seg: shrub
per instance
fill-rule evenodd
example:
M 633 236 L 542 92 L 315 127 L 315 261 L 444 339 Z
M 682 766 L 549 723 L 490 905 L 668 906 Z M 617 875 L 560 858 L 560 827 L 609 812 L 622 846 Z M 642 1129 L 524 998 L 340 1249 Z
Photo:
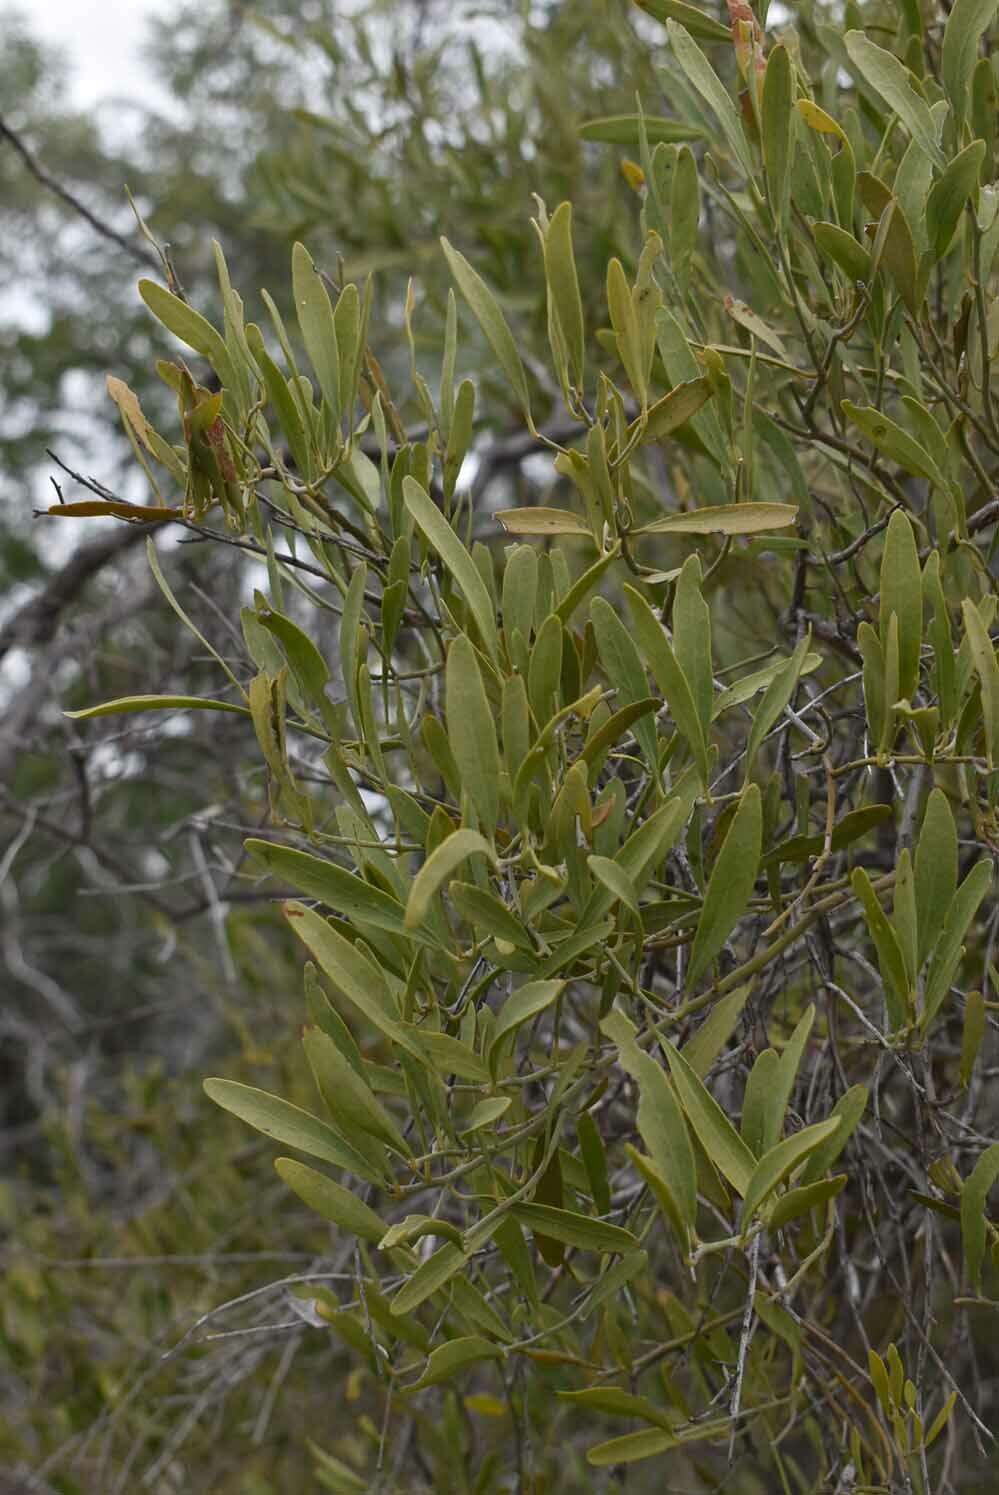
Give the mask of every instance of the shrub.
M 353 1426 L 316 1429 L 317 1476 L 328 1489 L 602 1489 L 600 1471 L 641 1462 L 633 1489 L 920 1490 L 964 1488 L 989 1444 L 997 1361 L 975 1325 L 990 1310 L 998 1234 L 986 1211 L 999 1160 L 985 1057 L 992 1046 L 999 718 L 994 555 L 999 428 L 992 273 L 999 236 L 993 59 L 981 53 L 994 7 L 958 0 L 951 12 L 848 7 L 845 27 L 802 5 L 780 41 L 734 2 L 730 29 L 678 0 L 641 0 L 667 32 L 659 62 L 672 118 L 643 113 L 589 126 L 588 138 L 633 150 L 621 166 L 636 192 L 634 250 L 606 265 L 606 327 L 585 320 L 568 202 L 536 215 L 553 378 L 523 353 L 515 322 L 471 263 L 446 240 L 442 251 L 471 321 L 461 345 L 453 295 L 434 365 L 407 318 L 412 387 L 391 392 L 379 365 L 370 287 L 334 283 L 298 244 L 291 260 L 297 328 L 248 324 L 218 251 L 222 330 L 151 280 L 140 291 L 160 323 L 215 371 L 215 392 L 185 359 L 158 366 L 180 403 L 182 446 L 153 431 L 124 383 L 111 388 L 155 493 L 149 508 L 101 496 L 74 511 L 184 524 L 267 566 L 242 622 L 250 672 L 222 658 L 216 699 L 128 697 L 78 715 L 175 708 L 240 712 L 267 768 L 273 832 L 246 844 L 305 949 L 305 1055 L 316 1084 L 314 1111 L 224 1076 L 206 1081 L 208 1096 L 295 1155 L 275 1160 L 283 1183 L 336 1228 L 334 1287 L 303 1285 L 305 1315 L 348 1346 L 367 1399 Z M 550 504 L 494 510 L 489 501 L 507 453 L 534 449 L 546 466 Z M 475 418 L 496 376 L 508 393 Z

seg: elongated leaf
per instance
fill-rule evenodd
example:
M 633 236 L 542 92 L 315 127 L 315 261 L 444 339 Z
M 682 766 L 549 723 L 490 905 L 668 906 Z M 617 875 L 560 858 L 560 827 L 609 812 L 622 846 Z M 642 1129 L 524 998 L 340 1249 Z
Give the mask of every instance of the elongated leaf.
M 643 441 L 662 441 L 675 430 L 687 423 L 713 395 L 713 390 L 709 381 L 704 377 L 687 380 L 678 384 L 648 409 L 644 431 Z M 635 432 L 637 421 L 628 430 L 629 437 Z
M 645 599 L 632 587 L 626 586 L 624 590 L 632 616 L 635 640 L 665 698 L 677 727 L 688 743 L 703 784 L 707 783 L 709 772 L 706 741 L 689 683 L 681 670 L 673 649 L 662 626 Z
M 584 358 L 584 329 L 583 312 L 572 242 L 572 205 L 563 201 L 554 212 L 543 240 L 546 279 L 561 335 L 568 355 L 570 371 L 577 387 L 582 387 Z
M 441 243 L 452 275 L 474 314 L 502 369 L 515 393 L 528 420 L 531 425 L 530 402 L 526 377 L 516 344 L 495 298 L 485 282 L 461 254 L 443 237 Z
M 794 87 L 792 64 L 786 48 L 781 43 L 771 51 L 767 61 L 764 79 L 762 111 L 762 143 L 770 206 L 777 224 L 782 227 L 786 217 L 788 197 L 788 170 L 792 145 L 792 102 Z
M 817 1147 L 832 1136 L 841 1127 L 839 1118 L 832 1117 L 804 1128 L 779 1142 L 766 1152 L 757 1165 L 747 1187 L 743 1205 L 743 1220 L 748 1222 L 757 1211 L 765 1205 L 769 1197 L 784 1179 Z
M 777 1077 L 779 1073 L 780 1061 L 775 1048 L 766 1048 L 757 1057 L 746 1081 L 740 1125 L 741 1135 L 756 1157 L 762 1156 L 767 1147 L 766 1136 L 779 1133 L 783 1112 L 777 1093 Z
M 409 512 L 424 535 L 438 553 L 463 594 L 477 626 L 483 643 L 493 661 L 498 660 L 499 648 L 493 602 L 471 557 L 448 522 L 421 485 L 410 476 L 403 478 L 404 501 Z
M 987 1235 L 985 1213 L 989 1192 L 999 1177 L 999 1143 L 994 1143 L 981 1154 L 961 1191 L 960 1207 L 963 1250 L 969 1278 L 973 1290 L 980 1293 L 982 1271 L 985 1255 Z
M 641 331 L 633 297 L 620 261 L 613 257 L 608 265 L 606 294 L 610 318 L 616 339 L 618 353 L 635 395 L 643 406 L 647 403 L 647 379 Z
M 419 1379 L 406 1387 L 406 1391 L 418 1391 L 444 1382 L 465 1371 L 469 1365 L 501 1357 L 503 1352 L 501 1347 L 480 1336 L 469 1336 L 448 1341 L 433 1350 Z
M 489 1051 L 491 1068 L 495 1069 L 495 1062 L 502 1040 L 515 1033 L 525 1023 L 532 1020 L 551 1005 L 564 989 L 565 982 L 557 980 L 544 980 L 527 983 L 509 997 L 498 1012 Z
M 386 1232 L 384 1222 L 358 1195 L 327 1176 L 310 1167 L 290 1158 L 279 1157 L 275 1161 L 275 1169 L 281 1178 L 310 1208 L 348 1233 L 377 1245 Z
M 329 1036 L 319 1028 L 310 1028 L 304 1033 L 303 1046 L 321 1093 L 338 1127 L 350 1135 L 355 1126 L 384 1143 L 404 1157 L 412 1156 L 411 1149 L 389 1114 Z
M 796 689 L 810 644 L 810 633 L 805 634 L 782 669 L 771 681 L 756 712 L 747 744 L 745 760 L 745 772 L 748 780 L 759 749 L 767 735 L 786 709 Z
M 493 855 L 490 845 L 479 833 L 468 829 L 460 829 L 449 836 L 434 850 L 420 869 L 413 881 L 406 907 L 405 922 L 408 928 L 419 927 L 428 916 L 433 898 L 441 886 L 468 857 L 480 854 L 492 859 Z
M 591 531 L 582 519 L 570 511 L 537 506 L 514 509 L 498 510 L 496 517 L 508 533 L 519 535 L 573 535 L 591 537 Z
M 445 1286 L 449 1279 L 462 1270 L 468 1258 L 463 1250 L 451 1242 L 446 1242 L 418 1268 L 396 1294 L 390 1305 L 391 1315 L 397 1316 L 409 1313 Z
M 901 697 L 912 700 L 918 687 L 923 623 L 922 580 L 917 547 L 911 523 L 901 510 L 895 510 L 889 522 L 882 559 L 880 578 L 880 621 L 882 648 L 886 645 L 889 619 L 893 612 L 898 619 L 899 649 L 899 692 Z
M 648 697 L 648 684 L 644 665 L 634 641 L 618 615 L 607 600 L 597 596 L 591 604 L 591 617 L 602 664 L 606 675 L 618 692 L 618 701 L 623 705 L 641 702 Z M 644 715 L 634 723 L 635 735 L 650 766 L 654 770 L 657 760 L 657 738 L 654 723 Z
M 842 1191 L 848 1180 L 848 1175 L 840 1174 L 830 1179 L 822 1179 L 807 1185 L 796 1187 L 787 1191 L 774 1202 L 768 1212 L 768 1227 L 772 1230 L 780 1229 L 816 1208 L 820 1208 Z M 835 1131 L 829 1136 L 836 1137 Z
M 640 914 L 638 896 L 633 884 L 625 871 L 614 861 L 604 856 L 590 855 L 587 859 L 587 864 L 593 874 L 611 894 L 613 898 L 633 913 L 637 918 Z
M 610 1467 L 638 1462 L 684 1445 L 727 1437 L 731 1424 L 726 1420 L 715 1420 L 695 1424 L 681 1432 L 656 1431 L 651 1429 L 627 1434 L 596 1445 L 587 1451 L 587 1462 L 594 1467 Z
M 730 505 L 717 505 L 684 513 L 671 514 L 650 523 L 635 531 L 637 535 L 666 533 L 704 535 L 708 534 L 745 535 L 760 533 L 787 526 L 795 522 L 798 510 L 796 506 L 779 503 L 761 502 L 747 502 Z
M 651 1402 L 648 1398 L 635 1395 L 617 1387 L 607 1386 L 596 1386 L 574 1391 L 561 1391 L 557 1393 L 560 1399 L 571 1405 L 595 1412 L 639 1419 L 660 1427 L 671 1428 L 672 1420 L 668 1410 Z
M 962 614 L 975 668 L 981 687 L 981 697 L 987 755 L 991 767 L 999 766 L 999 661 L 979 609 L 971 599 L 967 598 L 962 603 Z
M 477 938 L 484 933 L 505 941 L 529 952 L 535 948 L 523 922 L 494 894 L 469 883 L 451 882 L 448 895 L 462 918 L 475 929 Z
M 519 1224 L 530 1229 L 534 1235 L 541 1234 L 581 1250 L 618 1254 L 638 1251 L 638 1241 L 630 1231 L 572 1211 L 539 1204 L 517 1204 L 511 1206 L 510 1214 Z
M 336 990 L 349 1001 L 368 1022 L 422 1064 L 424 1057 L 420 1047 L 410 1039 L 400 1023 L 396 1006 L 380 969 L 318 913 L 299 904 L 289 904 L 286 910 L 292 928 L 303 941 Z
M 959 128 L 965 117 L 969 103 L 971 78 L 977 57 L 980 39 L 996 17 L 997 0 L 955 0 L 947 18 L 942 49 L 941 68 L 944 85 Z
M 684 564 L 677 581 L 673 607 L 673 648 L 678 663 L 687 682 L 706 740 L 709 732 L 714 689 L 713 682 L 711 620 L 710 612 L 701 592 L 702 573 L 698 557 L 692 554 Z
M 704 132 L 699 127 L 685 124 L 677 120 L 646 115 L 628 114 L 597 118 L 584 122 L 579 128 L 579 139 L 617 144 L 637 145 L 640 140 L 640 130 L 643 125 L 649 146 L 661 142 L 689 141 L 703 138 Z
M 583 1112 L 576 1121 L 577 1137 L 592 1197 L 599 1214 L 610 1213 L 611 1203 L 606 1152 L 597 1123 L 589 1112 Z
M 738 920 L 745 911 L 758 874 L 762 839 L 762 804 L 758 786 L 750 784 L 745 789 L 711 873 L 690 956 L 687 981 L 693 987 L 722 947 Z
M 861 902 L 869 930 L 877 951 L 890 1028 L 895 1031 L 902 1027 L 907 1020 L 911 994 L 903 953 L 896 934 L 883 910 L 866 871 L 862 868 L 855 868 L 850 879 L 855 895 Z
M 952 160 L 933 186 L 926 203 L 926 225 L 931 249 L 938 260 L 947 253 L 966 203 L 977 194 L 980 170 L 986 153 L 986 141 L 978 139 L 972 142 Z M 989 0 L 990 9 L 995 9 L 995 0 Z
M 463 1133 L 468 1134 L 492 1125 L 509 1110 L 513 1099 L 508 1096 L 491 1096 L 478 1102 L 463 1123 L 461 1129 Z
M 821 221 L 812 224 L 812 230 L 818 250 L 833 260 L 851 281 L 869 281 L 871 272 L 871 257 L 868 251 L 854 236 L 835 224 Z
M 879 826 L 893 819 L 893 808 L 885 803 L 860 807 L 857 811 L 849 811 L 835 826 L 829 843 L 832 851 L 840 850 L 866 835 Z M 822 852 L 825 841 L 824 832 L 813 835 L 797 835 L 789 838 L 764 856 L 762 864 L 764 868 L 777 862 L 801 862 Z
M 394 898 L 333 862 L 284 846 L 251 838 L 245 843 L 246 850 L 274 876 L 288 883 L 304 894 L 321 900 L 340 915 L 357 919 L 393 933 L 404 933 L 404 909 Z
M 681 1052 L 667 1042 L 665 1046 L 671 1071 L 683 1109 L 692 1128 L 711 1162 L 729 1182 L 740 1196 L 744 1196 L 756 1167 L 756 1158 Z
M 321 1159 L 371 1182 L 381 1182 L 372 1173 L 365 1159 L 331 1127 L 315 1116 L 279 1097 L 254 1087 L 222 1078 L 208 1078 L 203 1083 L 204 1092 L 218 1105 L 275 1141 Z
M 407 1031 L 430 1056 L 438 1071 L 445 1074 L 454 1074 L 462 1079 L 488 1083 L 491 1078 L 488 1068 L 480 1057 L 469 1045 L 450 1035 L 430 1030 L 407 1027 Z
M 718 122 L 729 148 L 747 179 L 753 178 L 753 166 L 741 122 L 729 93 L 688 31 L 675 20 L 669 19 L 666 24 L 671 46 L 677 61 L 687 78 L 706 103 Z
M 636 1044 L 631 1026 L 620 1012 L 612 1012 L 602 1021 L 601 1028 L 618 1045 L 622 1067 L 639 1086 L 639 1106 L 636 1120 L 639 1133 L 655 1167 L 663 1177 L 686 1231 L 695 1226 L 697 1206 L 694 1157 L 683 1116 L 672 1088 L 661 1066 Z
M 754 982 L 750 981 L 728 993 L 714 1004 L 705 1020 L 684 1046 L 682 1052 L 689 1065 L 702 1080 L 732 1034 L 753 988 Z
M 664 24 L 671 19 L 680 22 L 692 35 L 706 41 L 724 44 L 731 44 L 731 32 L 729 28 L 684 0 L 635 0 L 640 9 Z
M 325 286 L 316 271 L 310 255 L 302 244 L 296 242 L 292 251 L 292 280 L 297 317 L 307 351 L 323 398 L 326 402 L 334 422 L 340 423 L 340 357 L 332 304 Z
M 829 1119 L 839 1118 L 841 1125 L 839 1129 L 826 1138 L 809 1158 L 798 1181 L 803 1187 L 819 1180 L 839 1157 L 863 1116 L 867 1104 L 869 1093 L 865 1086 L 858 1084 L 847 1090 L 835 1105 Z
M 127 714 L 158 710 L 188 710 L 195 709 L 228 712 L 246 715 L 251 714 L 247 707 L 233 703 L 198 697 L 159 695 L 141 695 L 121 698 L 80 710 L 62 712 L 66 717 L 79 720 L 117 714 Z
M 222 337 L 210 323 L 189 305 L 155 282 L 147 279 L 141 279 L 138 284 L 139 293 L 146 304 L 161 323 L 180 340 L 207 359 L 218 375 L 224 388 L 232 390 L 236 381 L 228 349 Z
M 848 401 L 842 401 L 842 408 L 852 422 L 868 437 L 878 450 L 911 473 L 928 479 L 942 489 L 946 487 L 945 480 L 928 452 L 902 428 L 874 407 L 859 407 Z
M 845 44 L 848 55 L 863 77 L 899 117 L 912 138 L 917 141 L 927 156 L 940 167 L 946 164 L 938 143 L 938 127 L 928 105 L 917 90 L 911 73 L 892 53 L 874 43 L 859 30 L 846 33 Z
M 946 997 L 961 958 L 963 941 L 973 918 L 992 884 L 993 870 L 991 859 L 982 859 L 972 869 L 959 887 L 950 904 L 941 934 L 926 977 L 921 1024 L 924 1028 L 930 1023 Z
M 764 1146 L 769 1149 L 778 1139 L 786 1110 L 792 1096 L 800 1064 L 815 1020 L 815 1005 L 810 1003 L 802 1014 L 781 1054 L 775 1082 L 776 1103 L 772 1114 L 776 1118 L 764 1128 Z

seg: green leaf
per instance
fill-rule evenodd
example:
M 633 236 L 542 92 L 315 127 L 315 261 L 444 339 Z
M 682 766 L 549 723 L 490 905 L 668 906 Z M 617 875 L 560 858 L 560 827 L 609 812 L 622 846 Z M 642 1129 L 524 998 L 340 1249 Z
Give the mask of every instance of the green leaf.
M 783 1228 L 792 1221 L 822 1206 L 841 1192 L 848 1180 L 848 1174 L 839 1174 L 832 1178 L 819 1180 L 810 1184 L 790 1189 L 774 1202 L 768 1214 L 768 1227 L 771 1231 Z
M 290 1102 L 252 1086 L 221 1078 L 208 1078 L 203 1083 L 204 1091 L 212 1101 L 273 1140 L 330 1163 L 370 1182 L 381 1182 L 372 1172 L 364 1158 L 328 1124 Z
M 840 1126 L 839 1118 L 831 1117 L 823 1121 L 816 1123 L 780 1141 L 766 1152 L 757 1165 L 749 1182 L 744 1199 L 742 1220 L 748 1222 L 785 1178 L 817 1147 L 832 1136 Z
M 618 353 L 634 393 L 643 407 L 647 404 L 648 388 L 642 337 L 635 303 L 622 266 L 618 258 L 612 258 L 608 264 L 606 292 L 610 318 L 616 338 Z
M 880 628 L 882 648 L 886 648 L 889 621 L 893 612 L 898 617 L 899 649 L 899 694 L 907 700 L 914 699 L 918 686 L 923 624 L 923 603 L 921 571 L 913 527 L 902 510 L 896 510 L 889 521 L 882 558 L 880 577 Z
M 767 735 L 782 715 L 790 702 L 798 683 L 811 640 L 810 630 L 800 640 L 792 655 L 768 685 L 754 718 L 746 749 L 745 762 L 746 779 L 750 777 L 758 751 Z
M 750 981 L 728 993 L 713 1004 L 707 1017 L 691 1038 L 685 1044 L 682 1051 L 687 1062 L 697 1075 L 703 1079 L 732 1034 L 753 988 L 754 982 Z
M 890 52 L 876 45 L 860 31 L 852 30 L 845 35 L 845 44 L 848 55 L 866 81 L 899 117 L 909 134 L 939 168 L 946 164 L 938 143 L 938 126 L 927 103 L 918 90 L 911 72 Z
M 428 1029 L 407 1028 L 407 1032 L 415 1037 L 420 1046 L 428 1053 L 439 1073 L 454 1074 L 463 1079 L 487 1084 L 491 1078 L 488 1068 L 480 1057 L 469 1045 L 450 1035 Z
M 714 394 L 713 390 L 707 378 L 701 377 L 679 382 L 665 395 L 650 407 L 645 418 L 643 442 L 662 441 L 674 431 L 688 422 Z M 641 417 L 628 428 L 627 438 L 636 433 Z
M 687 682 L 706 741 L 709 730 L 714 689 L 713 680 L 711 627 L 710 611 L 701 593 L 701 569 L 698 557 L 692 554 L 684 564 L 677 581 L 673 606 L 673 648 L 678 663 Z
M 516 1203 L 511 1206 L 510 1214 L 517 1223 L 530 1229 L 535 1236 L 540 1234 L 581 1250 L 619 1254 L 637 1251 L 639 1244 L 635 1236 L 628 1230 L 596 1220 L 576 1212 L 545 1205 Z
M 694 1424 L 682 1433 L 673 1433 L 665 1431 L 645 1430 L 624 1435 L 594 1446 L 587 1451 L 587 1462 L 594 1467 L 609 1467 L 642 1461 L 686 1444 L 727 1437 L 731 1426 L 728 1419 Z
M 671 119 L 645 115 L 628 114 L 596 118 L 584 122 L 579 128 L 580 140 L 630 145 L 638 145 L 640 141 L 640 128 L 644 125 L 647 142 L 651 145 L 661 142 L 671 142 L 701 139 L 705 136 L 702 129 Z
M 474 928 L 478 939 L 482 933 L 507 942 L 529 952 L 534 951 L 534 944 L 522 920 L 514 913 L 493 893 L 468 883 L 452 882 L 448 891 L 449 897 L 462 918 Z
M 266 349 L 261 330 L 254 324 L 248 324 L 246 331 L 248 347 L 259 369 L 282 431 L 286 439 L 295 463 L 306 478 L 310 477 L 313 468 L 310 438 L 299 403 L 292 391 L 292 387 Z
M 972 1288 L 977 1293 L 981 1292 L 982 1268 L 985 1256 L 987 1235 L 985 1212 L 989 1192 L 999 1177 L 999 1143 L 994 1143 L 981 1154 L 961 1191 L 960 1205 L 962 1240 L 968 1274 Z
M 348 1133 L 356 1127 L 381 1141 L 404 1157 L 412 1156 L 412 1151 L 388 1113 L 329 1036 L 318 1028 L 309 1028 L 303 1036 L 303 1045 L 319 1089 L 339 1128 Z
M 694 986 L 722 947 L 749 902 L 758 873 L 762 840 L 762 804 L 758 785 L 750 784 L 745 788 L 711 873 L 691 951 L 687 977 L 688 985 Z
M 941 59 L 941 69 L 944 86 L 950 100 L 960 139 L 960 127 L 966 114 L 970 95 L 971 76 L 977 59 L 980 39 L 996 17 L 997 5 L 996 0 L 956 0 L 950 10 L 945 27 Z
M 810 1002 L 802 1014 L 781 1054 L 774 1085 L 776 1102 L 771 1114 L 772 1118 L 764 1128 L 763 1144 L 768 1149 L 774 1145 L 780 1135 L 785 1113 L 791 1098 L 800 1065 L 815 1019 L 815 1006 Z
M 606 857 L 598 855 L 588 855 L 587 864 L 595 877 L 611 894 L 613 899 L 619 902 L 636 916 L 641 917 L 637 893 L 631 880 L 619 864 Z
M 600 1132 L 595 1120 L 589 1112 L 582 1112 L 577 1119 L 576 1128 L 580 1151 L 594 1203 L 599 1214 L 610 1213 L 611 1203 L 606 1152 Z
M 340 357 L 332 304 L 323 281 L 315 270 L 311 256 L 301 243 L 295 243 L 292 252 L 292 282 L 297 317 L 305 345 L 322 395 L 336 424 L 340 421 Z
M 756 1158 L 681 1052 L 665 1041 L 667 1057 L 683 1109 L 697 1137 L 712 1163 L 740 1195 L 744 1196 L 757 1165 Z
M 156 710 L 183 710 L 196 709 L 232 712 L 249 716 L 250 712 L 247 707 L 233 703 L 197 697 L 162 695 L 140 695 L 117 699 L 77 711 L 66 711 L 62 713 L 66 717 L 79 720 L 117 714 L 125 714 Z
M 931 249 L 937 259 L 943 258 L 947 253 L 966 203 L 977 195 L 980 171 L 986 152 L 986 143 L 982 140 L 974 140 L 952 160 L 932 188 L 926 202 L 926 225 Z M 995 8 L 994 0 L 989 0 L 990 8 Z
M 879 967 L 882 979 L 890 1029 L 897 1032 L 907 1021 L 911 998 L 911 991 L 903 953 L 896 934 L 883 910 L 865 869 L 857 867 L 852 873 L 851 882 L 854 893 L 862 905 L 869 930 L 877 951 Z
M 536 549 L 527 545 L 518 545 L 508 550 L 502 585 L 502 622 L 508 650 L 514 633 L 519 632 L 526 645 L 529 640 L 534 626 L 538 584 L 538 558 Z
M 612 1012 L 601 1022 L 601 1029 L 618 1045 L 621 1066 L 639 1086 L 639 1102 L 636 1125 L 654 1166 L 661 1175 L 677 1208 L 681 1222 L 687 1231 L 692 1230 L 696 1222 L 697 1198 L 694 1157 L 683 1116 L 672 1088 L 661 1066 L 638 1046 L 631 1026 L 620 1012 Z
M 290 1158 L 278 1157 L 273 1164 L 282 1181 L 300 1197 L 310 1208 L 348 1233 L 377 1245 L 385 1233 L 384 1221 L 356 1194 L 325 1175 L 310 1167 Z
M 671 47 L 678 63 L 689 81 L 704 100 L 717 120 L 730 149 L 746 178 L 750 181 L 754 176 L 754 169 L 741 122 L 729 93 L 688 31 L 675 20 L 669 19 L 666 24 Z
M 780 1104 L 776 1084 L 780 1066 L 780 1058 L 771 1046 L 759 1053 L 748 1076 L 744 1093 L 740 1129 L 742 1137 L 756 1156 L 760 1157 L 767 1149 L 767 1135 L 778 1136 L 783 1119 L 783 1108 Z
M 960 1078 L 962 1086 L 967 1086 L 970 1082 L 986 1031 L 987 1017 L 985 999 L 982 991 L 973 991 L 968 994 L 965 1005 L 960 1064 Z
M 403 1389 L 410 1393 L 445 1382 L 463 1371 L 471 1364 L 502 1357 L 503 1352 L 501 1347 L 480 1336 L 467 1336 L 448 1341 L 433 1350 L 419 1379 Z
M 851 281 L 869 282 L 871 271 L 871 256 L 867 249 L 850 233 L 835 224 L 820 221 L 811 225 L 816 245 L 821 254 L 832 259 Z
M 499 644 L 493 603 L 472 558 L 448 522 L 421 485 L 411 476 L 403 478 L 403 491 L 406 507 L 421 531 L 440 556 L 462 593 L 478 628 L 481 639 L 492 660 L 496 662 L 499 656 Z
M 236 385 L 236 380 L 229 353 L 223 338 L 209 322 L 185 302 L 155 282 L 142 278 L 138 284 L 139 293 L 146 304 L 161 323 L 181 341 L 208 360 L 219 377 L 224 388 L 231 389 Z
M 848 401 L 842 401 L 842 408 L 848 417 L 868 438 L 879 451 L 909 472 L 926 478 L 945 492 L 946 483 L 930 454 L 907 432 L 873 406 L 859 407 Z
M 572 205 L 564 201 L 554 212 L 543 238 L 544 265 L 549 294 L 560 334 L 566 348 L 571 376 L 577 388 L 582 388 L 584 361 L 584 325 L 582 304 L 572 242 Z
M 796 506 L 779 503 L 749 501 L 740 504 L 716 505 L 687 512 L 670 514 L 633 531 L 636 535 L 660 534 L 665 533 L 703 535 L 713 534 L 732 535 L 750 535 L 785 527 L 795 522 L 798 510 Z
M 638 703 L 648 698 L 648 684 L 644 665 L 635 643 L 618 614 L 606 599 L 598 596 L 592 600 L 590 612 L 601 662 L 608 679 L 617 690 L 619 702 L 625 705 Z M 635 736 L 650 767 L 655 770 L 658 754 L 658 742 L 654 723 L 644 714 L 634 722 Z
M 437 1292 L 466 1265 L 468 1257 L 461 1248 L 450 1242 L 446 1242 L 413 1273 L 396 1294 L 390 1306 L 391 1315 L 397 1316 L 409 1313 Z
M 508 533 L 519 535 L 569 535 L 591 537 L 591 530 L 580 517 L 570 511 L 538 506 L 501 510 L 494 515 Z
M 663 694 L 677 728 L 688 743 L 703 785 L 708 782 L 709 770 L 706 739 L 689 684 L 677 660 L 673 649 L 661 624 L 644 597 L 629 585 L 624 590 L 632 618 L 635 640 Z
M 709 42 L 731 44 L 731 30 L 713 17 L 705 14 L 685 0 L 635 0 L 638 7 L 663 24 L 672 19 L 683 25 L 691 34 Z
M 592 1412 L 639 1419 L 663 1428 L 670 1428 L 672 1424 L 670 1414 L 666 1409 L 651 1402 L 648 1398 L 627 1392 L 620 1388 L 609 1386 L 595 1386 L 573 1391 L 557 1391 L 559 1398 L 570 1405 Z
M 497 302 L 485 282 L 461 254 L 443 237 L 441 243 L 452 275 L 480 325 L 521 405 L 529 425 L 533 430 L 527 381 L 517 347 Z
M 489 1050 L 489 1064 L 494 1073 L 502 1041 L 517 1031 L 523 1024 L 532 1020 L 549 1007 L 561 993 L 566 983 L 560 980 L 542 980 L 528 983 L 518 989 L 507 999 L 497 1013 Z
M 299 904 L 289 904 L 286 909 L 293 930 L 302 940 L 334 987 L 373 1026 L 418 1061 L 423 1062 L 422 1051 L 407 1035 L 399 1021 L 397 1009 L 382 971 L 317 912 Z
M 981 687 L 981 698 L 987 756 L 991 767 L 999 767 L 999 660 L 978 606 L 969 597 L 962 601 L 962 612 L 968 641 Z
M 342 917 L 353 918 L 393 933 L 404 933 L 404 910 L 397 900 L 335 863 L 285 846 L 250 838 L 245 843 L 246 851 L 272 875 L 290 884 L 300 892 L 324 902 Z
M 467 1135 L 493 1124 L 508 1111 L 512 1103 L 512 1097 L 508 1096 L 487 1097 L 476 1104 L 462 1124 L 461 1129 L 462 1133 Z
M 430 855 L 416 874 L 411 887 L 405 913 L 405 923 L 408 928 L 418 928 L 427 917 L 434 897 L 438 890 L 460 864 L 472 855 L 481 854 L 493 861 L 494 855 L 489 844 L 478 832 L 468 829 L 459 829 L 447 837 Z
M 863 1116 L 868 1100 L 868 1089 L 859 1084 L 851 1087 L 839 1098 L 828 1119 L 839 1118 L 841 1123 L 840 1129 L 828 1137 L 808 1159 L 799 1181 L 802 1186 L 818 1181 L 839 1157 Z
M 892 806 L 884 804 L 873 804 L 847 813 L 834 827 L 830 841 L 831 851 L 840 850 L 866 835 L 879 826 L 893 819 Z M 775 863 L 804 861 L 821 853 L 825 843 L 824 832 L 811 835 L 798 835 L 790 837 L 764 856 L 762 864 L 764 868 Z
M 767 60 L 763 86 L 762 115 L 762 141 L 768 193 L 772 213 L 777 224 L 782 227 L 786 218 L 788 199 L 788 171 L 792 145 L 792 104 L 794 89 L 793 69 L 788 51 L 783 44 L 778 44 L 771 52 Z
M 930 964 L 925 983 L 921 1027 L 925 1031 L 946 997 L 963 953 L 962 944 L 972 920 L 992 884 L 993 870 L 991 859 L 983 858 L 971 870 L 958 889 L 949 906 L 941 935 Z

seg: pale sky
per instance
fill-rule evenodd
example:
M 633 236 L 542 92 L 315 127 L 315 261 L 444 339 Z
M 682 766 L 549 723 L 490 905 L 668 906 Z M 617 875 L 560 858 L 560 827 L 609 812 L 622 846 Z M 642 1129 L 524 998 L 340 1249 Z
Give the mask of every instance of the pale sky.
M 57 43 L 68 53 L 72 67 L 71 90 L 74 102 L 87 106 L 109 96 L 124 97 L 137 95 L 150 88 L 149 75 L 140 64 L 138 50 L 144 36 L 146 19 L 151 15 L 169 13 L 169 0 L 28 0 L 22 7 L 34 29 L 44 38 Z

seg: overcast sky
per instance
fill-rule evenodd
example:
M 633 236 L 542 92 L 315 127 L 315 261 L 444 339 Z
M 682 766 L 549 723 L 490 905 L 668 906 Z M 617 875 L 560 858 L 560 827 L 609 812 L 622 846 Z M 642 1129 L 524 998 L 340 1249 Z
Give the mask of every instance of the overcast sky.
M 141 65 L 138 54 L 148 16 L 167 13 L 169 0 L 32 0 L 23 7 L 36 31 L 46 39 L 59 43 L 68 54 L 72 65 L 72 91 L 74 102 L 87 106 L 109 96 L 134 96 L 149 88 L 149 76 Z

